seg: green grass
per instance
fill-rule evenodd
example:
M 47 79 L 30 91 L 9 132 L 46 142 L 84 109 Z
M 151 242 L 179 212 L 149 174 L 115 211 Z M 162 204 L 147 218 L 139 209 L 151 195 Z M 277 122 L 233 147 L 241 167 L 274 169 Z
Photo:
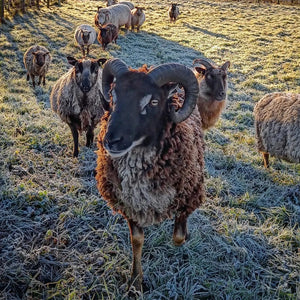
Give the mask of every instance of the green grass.
M 191 67 L 194 59 L 205 56 L 220 64 L 230 59 L 229 94 L 227 107 L 216 126 L 206 133 L 205 169 L 207 202 L 189 218 L 190 239 L 181 247 L 177 248 L 171 243 L 172 221 L 166 221 L 160 225 L 146 228 L 142 263 L 145 277 L 144 299 L 300 299 L 299 275 L 300 265 L 300 166 L 271 158 L 271 170 L 264 169 L 261 156 L 256 150 L 252 113 L 255 103 L 268 92 L 283 91 L 300 92 L 300 58 L 299 54 L 300 36 L 300 6 L 242 2 L 188 1 L 181 4 L 181 16 L 175 24 L 169 23 L 167 15 L 168 2 L 141 0 L 139 4 L 146 7 L 146 21 L 140 33 L 120 34 L 117 45 L 110 45 L 106 52 L 97 44 L 92 46 L 91 57 L 119 57 L 132 67 L 138 67 L 143 64 L 156 65 L 167 62 L 180 62 Z M 126 299 L 126 284 L 130 276 L 131 253 L 127 224 L 121 216 L 113 215 L 97 191 L 94 176 L 96 146 L 91 149 L 84 147 L 84 139 L 80 138 L 80 154 L 78 159 L 72 158 L 72 137 L 68 128 L 51 110 L 48 98 L 54 83 L 69 67 L 66 55 L 80 56 L 80 50 L 74 46 L 73 36 L 75 27 L 83 23 L 92 24 L 99 1 L 64 1 L 62 6 L 10 17 L 9 22 L 0 26 L 0 258 L 0 299 Z M 34 90 L 27 81 L 23 62 L 23 55 L 27 48 L 36 42 L 50 49 L 53 59 L 45 85 Z

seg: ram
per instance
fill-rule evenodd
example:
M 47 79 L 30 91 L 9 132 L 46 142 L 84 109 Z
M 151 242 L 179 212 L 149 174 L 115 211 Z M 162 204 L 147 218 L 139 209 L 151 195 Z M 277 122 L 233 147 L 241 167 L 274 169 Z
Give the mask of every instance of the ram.
M 35 87 L 35 76 L 39 77 L 38 85 L 42 84 L 40 83 L 42 82 L 44 86 L 45 84 L 45 79 L 46 73 L 47 73 L 52 59 L 49 50 L 43 46 L 38 45 L 34 45 L 27 49 L 27 50 L 24 55 L 23 60 L 25 67 L 27 71 L 27 80 L 28 82 L 31 77 L 33 87 Z
M 226 105 L 228 84 L 228 69 L 230 65 L 230 61 L 227 61 L 220 67 L 212 63 L 205 59 L 195 59 L 194 62 L 195 67 L 194 71 L 199 83 L 199 96 L 197 101 L 197 105 L 201 116 L 202 122 L 202 126 L 204 130 L 214 126 L 220 117 L 220 116 Z
M 103 101 L 100 99 L 103 97 L 101 84 L 102 78 L 102 70 L 99 66 L 107 60 L 103 58 L 97 59 L 82 59 L 78 60 L 72 57 L 67 57 L 68 61 L 73 67 L 56 82 L 53 87 L 51 92 L 50 99 L 52 110 L 59 115 L 62 121 L 66 122 L 70 128 L 72 133 L 74 145 L 73 153 L 73 157 L 78 156 L 78 134 L 85 130 L 86 134 L 86 146 L 90 147 L 92 145 L 94 138 L 94 129 L 100 121 L 101 118 L 104 112 L 102 105 Z
M 94 28 L 91 26 L 87 24 L 82 24 L 77 27 L 74 34 L 75 43 L 77 43 L 81 49 L 82 51 L 82 55 L 85 56 L 85 46 L 87 49 L 87 55 L 89 55 L 89 50 L 91 45 L 95 42 L 97 35 L 97 34 Z
M 98 138 L 96 177 L 99 192 L 113 210 L 122 214 L 127 221 L 130 232 L 133 255 L 132 272 L 130 282 L 137 290 L 141 290 L 142 282 L 142 273 L 141 260 L 144 237 L 143 227 L 159 223 L 166 219 L 175 217 L 173 240 L 176 245 L 180 245 L 185 242 L 187 235 L 187 219 L 190 214 L 203 203 L 205 195 L 204 178 L 204 161 L 203 157 L 204 147 L 203 134 L 198 109 L 195 108 L 199 90 L 198 82 L 192 70 L 180 64 L 164 64 L 152 69 L 147 73 L 129 69 L 124 62 L 118 59 L 111 59 L 104 65 L 102 82 L 104 98 L 108 101 L 105 105 L 107 110 L 101 120 L 100 131 Z M 185 101 L 181 107 L 171 96 L 178 82 L 185 89 Z
M 266 94 L 255 106 L 254 111 L 255 126 L 258 151 L 262 151 L 265 168 L 269 168 L 269 155 L 284 159 L 290 162 L 300 163 L 300 94 L 287 93 L 281 92 Z

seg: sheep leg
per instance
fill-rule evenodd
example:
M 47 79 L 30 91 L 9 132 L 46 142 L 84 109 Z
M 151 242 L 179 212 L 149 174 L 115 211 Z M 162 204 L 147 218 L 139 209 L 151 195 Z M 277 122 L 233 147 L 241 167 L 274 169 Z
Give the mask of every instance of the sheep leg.
M 81 48 L 83 56 L 84 58 L 85 56 L 85 50 L 83 45 L 82 44 Z
M 33 87 L 35 88 L 35 76 L 31 74 L 30 75 L 32 82 Z
M 265 152 L 262 153 L 263 157 L 264 163 L 265 168 L 269 168 L 269 153 Z
M 75 124 L 71 123 L 68 123 L 68 124 L 70 128 L 72 133 L 74 146 L 73 151 L 73 157 L 78 157 L 79 150 L 78 149 L 78 132 Z
M 45 74 L 43 77 L 43 84 L 45 87 Z
M 87 45 L 87 55 L 89 55 L 89 49 L 90 45 Z
M 29 73 L 27 73 L 27 77 L 26 78 L 28 82 L 30 78 L 30 77 Z
M 141 291 L 142 289 L 142 279 L 143 277 L 141 261 L 143 242 L 144 244 L 144 235 L 143 228 L 138 226 L 136 223 L 131 220 L 128 220 L 128 224 L 130 232 L 130 236 L 132 248 L 133 256 L 132 270 L 131 273 L 130 286 L 133 285 L 137 291 Z
M 91 147 L 93 143 L 94 139 L 94 134 L 92 126 L 89 126 L 86 134 L 86 145 L 87 147 Z
M 40 85 L 41 84 L 42 76 L 39 76 L 38 85 Z
M 182 213 L 177 216 L 176 215 L 174 227 L 173 238 L 174 243 L 176 246 L 180 246 L 185 242 L 187 235 L 187 217 L 186 213 Z

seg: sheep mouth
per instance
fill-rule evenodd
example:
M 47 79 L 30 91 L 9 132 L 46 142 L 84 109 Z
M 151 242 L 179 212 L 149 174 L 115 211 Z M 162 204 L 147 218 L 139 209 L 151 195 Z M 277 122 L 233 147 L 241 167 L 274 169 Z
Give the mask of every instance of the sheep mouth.
M 131 151 L 134 148 L 142 144 L 142 143 L 145 139 L 145 137 L 141 137 L 141 138 L 137 140 L 132 142 L 131 145 L 124 149 L 111 149 L 114 148 L 118 148 L 114 146 L 112 147 L 111 147 L 106 143 L 105 142 L 104 147 L 111 158 L 119 158 L 125 155 Z

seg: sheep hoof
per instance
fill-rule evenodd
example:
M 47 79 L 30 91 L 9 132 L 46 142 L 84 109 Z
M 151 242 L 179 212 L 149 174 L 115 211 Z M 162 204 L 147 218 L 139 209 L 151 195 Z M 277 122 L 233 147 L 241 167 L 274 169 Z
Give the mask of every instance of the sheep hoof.
M 186 240 L 185 237 L 185 236 L 178 235 L 174 236 L 176 235 L 173 236 L 173 241 L 175 246 L 180 246 L 184 244 Z

